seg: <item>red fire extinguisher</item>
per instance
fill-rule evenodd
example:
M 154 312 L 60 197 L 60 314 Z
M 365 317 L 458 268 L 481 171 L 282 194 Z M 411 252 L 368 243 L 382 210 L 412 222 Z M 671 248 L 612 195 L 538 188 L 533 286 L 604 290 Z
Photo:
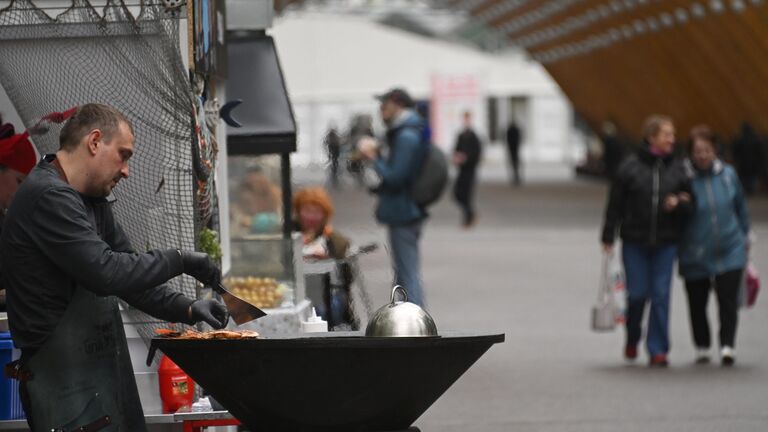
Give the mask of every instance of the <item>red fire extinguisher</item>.
M 194 401 L 195 387 L 195 383 L 182 369 L 166 356 L 163 356 L 158 367 L 158 373 L 160 392 L 164 413 L 174 413 L 182 408 L 190 409 Z

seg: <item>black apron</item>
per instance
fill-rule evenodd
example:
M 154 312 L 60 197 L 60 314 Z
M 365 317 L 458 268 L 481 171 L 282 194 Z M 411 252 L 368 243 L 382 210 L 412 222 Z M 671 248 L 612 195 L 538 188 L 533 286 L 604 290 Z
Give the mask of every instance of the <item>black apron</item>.
M 33 432 L 107 431 L 134 432 L 146 432 L 146 426 L 128 350 L 122 321 L 116 297 L 101 297 L 78 286 L 62 319 L 47 341 L 28 359 L 24 361 L 24 366 L 32 375 L 32 379 L 24 383 L 30 404 Z M 90 218 L 101 237 L 104 233 L 102 206 L 86 203 Z

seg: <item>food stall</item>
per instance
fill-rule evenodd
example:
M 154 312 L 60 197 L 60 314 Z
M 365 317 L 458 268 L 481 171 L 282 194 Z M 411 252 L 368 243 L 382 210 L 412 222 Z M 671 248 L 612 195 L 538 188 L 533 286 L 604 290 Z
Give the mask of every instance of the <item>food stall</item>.
M 268 334 L 299 332 L 300 321 L 307 319 L 310 303 L 305 298 L 301 239 L 292 233 L 291 202 L 291 175 L 290 154 L 296 150 L 296 126 L 273 39 L 260 31 L 229 32 L 228 41 L 228 68 L 227 93 L 230 98 L 243 101 L 236 109 L 236 120 L 241 126 L 229 129 L 227 139 L 227 159 L 230 211 L 230 234 L 231 268 L 224 280 L 224 284 L 265 310 L 267 316 L 244 326 Z
M 505 336 L 445 333 L 410 337 L 368 337 L 359 332 L 298 334 L 300 322 L 309 316 L 300 239 L 292 235 L 290 154 L 296 150 L 296 125 L 272 38 L 261 29 L 228 33 L 225 47 L 221 45 L 223 1 L 151 2 L 132 12 L 122 1 L 112 0 L 99 12 L 86 0 L 75 0 L 52 17 L 27 0 L 17 0 L 0 13 L 0 80 L 26 124 L 33 124 L 40 114 L 91 101 L 104 101 L 126 112 L 136 125 L 137 154 L 132 166 L 133 179 L 116 191 L 115 213 L 138 249 L 164 248 L 201 249 L 205 243 L 216 253 L 217 239 L 201 233 L 221 232 L 226 288 L 263 308 L 268 315 L 236 329 L 217 333 L 184 330 L 186 337 L 156 336 L 155 330 L 168 325 L 125 309 L 126 337 L 140 346 L 145 342 L 165 354 L 224 407 L 223 411 L 199 413 L 163 413 L 159 411 L 158 379 L 151 351 L 145 367 L 146 350 L 129 347 L 147 424 L 152 431 L 189 430 L 207 425 L 242 424 L 254 431 L 404 431 L 482 355 Z M 178 277 L 171 286 L 193 298 L 207 295 L 189 277 Z M 219 128 L 217 100 L 242 100 L 237 109 L 227 103 L 232 129 Z M 41 153 L 55 150 L 58 129 L 35 142 Z M 0 430 L 26 430 L 26 421 L 0 419 Z M 258 337 L 244 337 L 249 329 L 262 334 Z M 190 48 L 185 62 L 180 48 Z M 55 72 L 46 61 L 56 62 L 59 67 Z M 186 18 L 186 29 L 178 23 Z
M 44 1 L 14 0 L 0 11 L 0 82 L 8 98 L 0 107 L 4 111 L 13 110 L 26 127 L 37 124 L 44 115 L 89 102 L 109 104 L 124 113 L 134 124 L 136 154 L 131 160 L 131 179 L 114 189 L 114 211 L 136 250 L 164 249 L 169 248 L 188 250 L 201 249 L 204 233 L 218 233 L 227 220 L 218 214 L 227 204 L 219 199 L 222 187 L 219 148 L 226 149 L 226 135 L 220 123 L 216 99 L 225 97 L 222 84 L 226 79 L 226 52 L 224 45 L 226 3 L 222 0 L 161 1 L 95 0 L 58 0 Z M 156 329 L 168 325 L 123 304 L 123 318 L 134 367 L 148 423 L 174 422 L 173 417 L 159 413 L 157 375 L 154 367 L 137 368 L 146 358 L 147 346 Z M 33 140 L 39 154 L 52 153 L 59 149 L 58 137 L 61 125 L 52 124 L 47 130 L 36 135 Z M 168 282 L 170 287 L 192 298 L 204 295 L 192 278 L 183 275 Z M 12 430 L 26 427 L 14 405 L 10 419 L 0 419 L 0 430 Z M 18 400 L 1 394 L 0 403 L 18 404 Z

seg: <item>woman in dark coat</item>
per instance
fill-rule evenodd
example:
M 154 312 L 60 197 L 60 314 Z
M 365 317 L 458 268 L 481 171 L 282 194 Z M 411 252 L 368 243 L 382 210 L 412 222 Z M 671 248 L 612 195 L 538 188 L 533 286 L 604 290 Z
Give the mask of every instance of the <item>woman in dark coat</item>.
M 677 246 L 687 215 L 690 211 L 692 198 L 690 184 L 681 163 L 672 157 L 675 140 L 675 130 L 671 118 L 655 115 L 646 120 L 644 130 L 645 143 L 636 153 L 630 156 L 620 165 L 612 185 L 606 211 L 602 235 L 602 243 L 606 253 L 612 253 L 616 233 L 618 229 L 622 240 L 622 255 L 626 276 L 626 285 L 628 297 L 626 326 L 627 336 L 624 352 L 626 360 L 634 360 L 637 356 L 637 346 L 642 335 L 641 323 L 646 305 L 650 302 L 650 309 L 646 343 L 651 365 L 665 367 L 668 363 L 667 356 L 669 349 L 669 309 L 670 287 Z

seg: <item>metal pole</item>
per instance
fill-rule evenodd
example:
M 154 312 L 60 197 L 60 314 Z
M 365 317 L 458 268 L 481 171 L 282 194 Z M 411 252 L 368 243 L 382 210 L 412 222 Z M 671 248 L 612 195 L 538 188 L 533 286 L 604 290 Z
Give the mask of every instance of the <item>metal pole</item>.
M 283 234 L 285 239 L 290 239 L 292 230 L 292 203 L 291 180 L 290 153 L 286 152 L 281 154 L 281 177 L 282 187 L 283 209 Z

